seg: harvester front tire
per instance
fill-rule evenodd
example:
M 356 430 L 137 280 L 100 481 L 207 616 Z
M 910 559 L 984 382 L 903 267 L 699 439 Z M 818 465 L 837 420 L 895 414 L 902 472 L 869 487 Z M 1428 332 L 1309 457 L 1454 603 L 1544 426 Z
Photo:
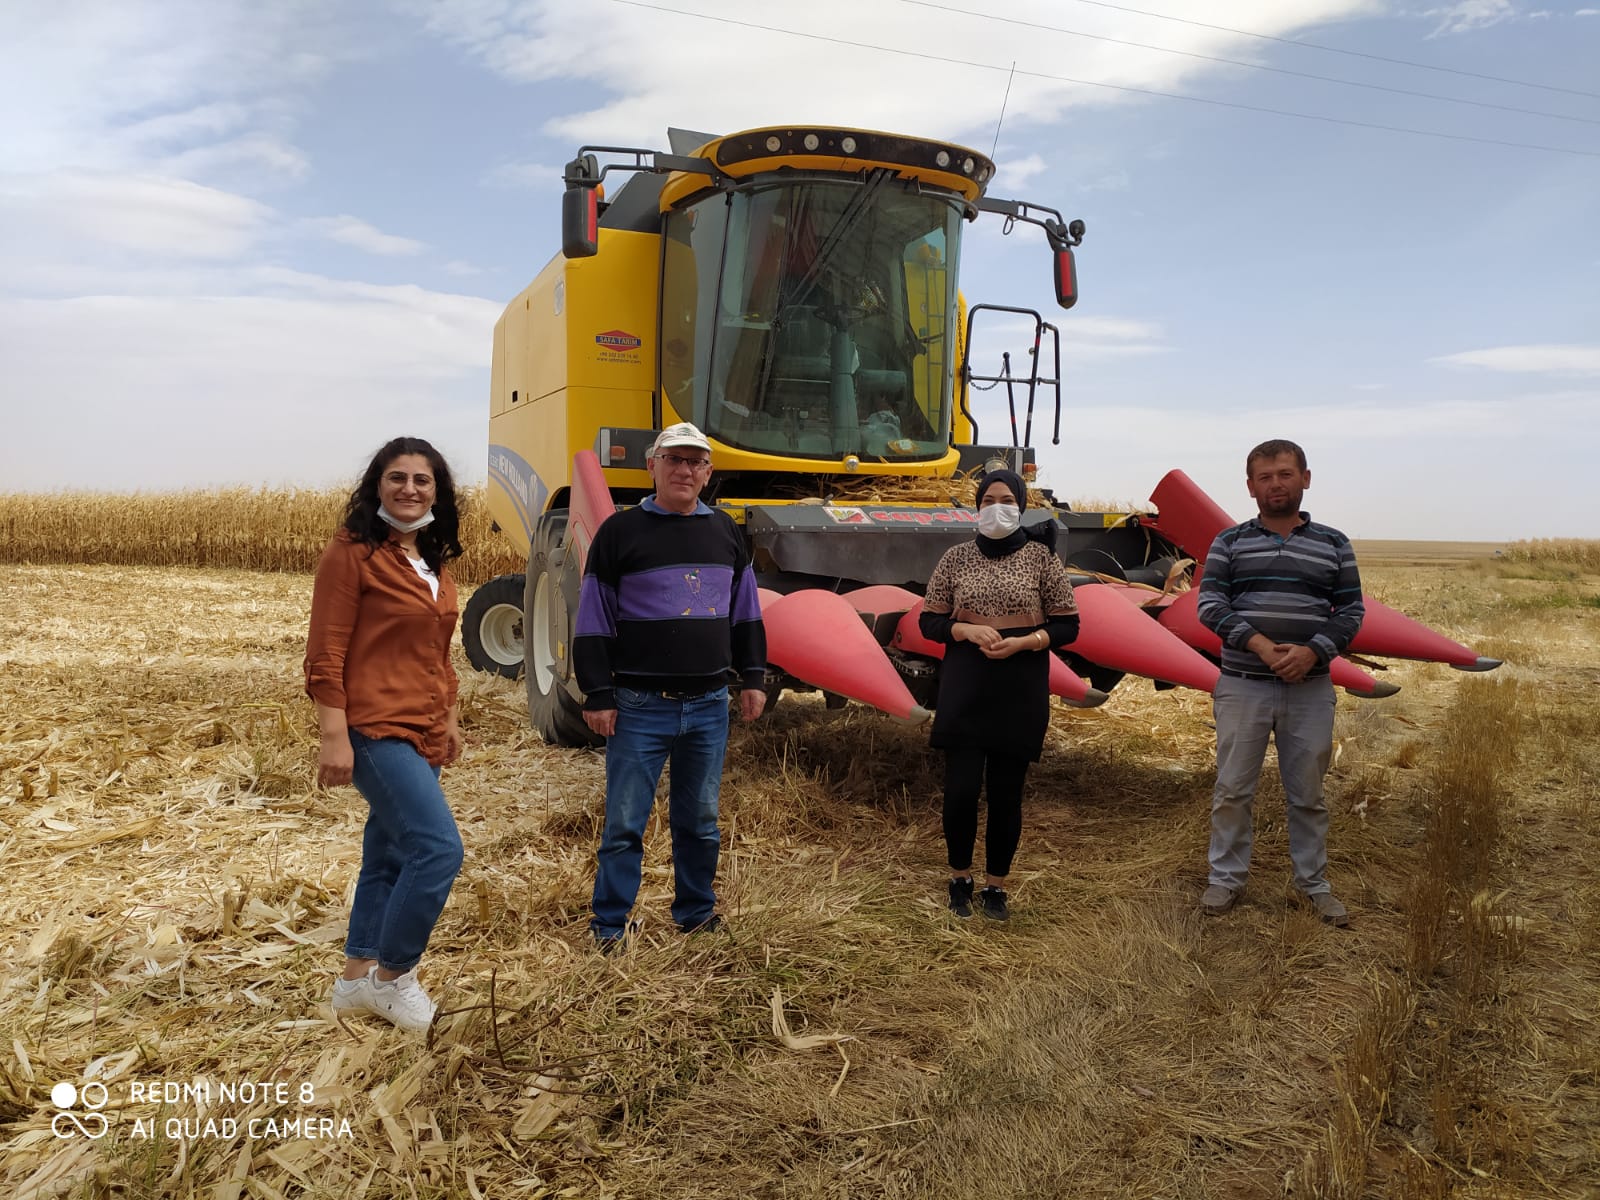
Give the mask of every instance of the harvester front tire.
M 561 545 L 565 531 L 565 515 L 547 514 L 539 523 L 525 579 L 524 620 L 525 677 L 532 725 L 549 745 L 564 747 L 596 747 L 604 742 L 583 721 L 581 705 L 568 691 L 564 683 L 569 672 L 577 588 L 562 587 L 575 581 L 563 578 L 567 572 L 566 548 Z
M 524 603 L 526 584 L 523 574 L 499 576 L 486 582 L 473 592 L 463 611 L 461 628 L 463 645 L 468 661 L 477 670 L 514 679 L 523 671 L 525 658 L 524 637 Z

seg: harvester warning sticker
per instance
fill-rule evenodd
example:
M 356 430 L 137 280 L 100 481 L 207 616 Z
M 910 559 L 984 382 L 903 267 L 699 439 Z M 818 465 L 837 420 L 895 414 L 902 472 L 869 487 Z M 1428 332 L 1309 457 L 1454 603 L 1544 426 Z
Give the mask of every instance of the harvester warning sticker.
M 642 339 L 636 335 L 619 329 L 595 334 L 594 340 L 599 350 L 600 361 L 615 361 L 638 362 L 637 352 L 642 345 Z
M 848 507 L 828 507 L 824 510 L 834 522 L 840 524 L 869 524 L 868 518 L 864 509 Z

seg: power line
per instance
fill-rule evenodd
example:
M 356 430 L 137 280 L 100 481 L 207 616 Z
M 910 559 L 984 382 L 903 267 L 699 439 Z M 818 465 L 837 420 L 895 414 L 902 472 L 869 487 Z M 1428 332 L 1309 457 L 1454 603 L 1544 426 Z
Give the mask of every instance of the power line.
M 1007 77 L 1007 83 L 998 120 L 990 155 L 992 160 L 997 149 L 999 136 L 1001 131 L 1011 88 L 1015 76 L 1016 64 L 1014 59 Z
M 1600 119 L 1550 112 L 1339 78 L 1287 68 L 1249 62 L 1092 33 L 955 7 L 928 0 L 901 0 L 905 3 L 926 8 L 1045 31 L 1237 67 L 1411 97 L 1600 126 Z
M 1168 92 L 1034 71 L 1018 70 L 1017 74 L 1040 79 L 1135 94 L 1338 125 L 1463 142 L 1595 158 L 1600 158 L 1600 152 L 1390 125 Z M 816 41 L 989 71 L 1009 71 L 1009 67 L 777 27 L 734 18 L 710 15 L 637 0 L 611 0 L 622 5 Z
M 1277 43 L 1367 59 L 1390 64 L 1543 90 L 1599 99 L 1600 94 L 1569 88 L 1391 57 L 1303 40 L 1264 34 L 1130 7 L 1103 0 L 1075 0 L 1075 2 L 1131 14 L 1145 16 Z

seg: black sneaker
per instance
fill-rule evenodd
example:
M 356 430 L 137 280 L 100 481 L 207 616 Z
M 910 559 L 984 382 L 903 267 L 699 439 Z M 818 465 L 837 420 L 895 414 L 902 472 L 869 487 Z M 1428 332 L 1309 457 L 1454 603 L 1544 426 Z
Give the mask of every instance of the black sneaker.
M 973 897 L 974 881 L 969 877 L 964 879 L 950 879 L 949 884 L 949 907 L 953 914 L 960 918 L 969 918 L 972 914 L 971 902 Z
M 714 914 L 705 921 L 695 926 L 689 927 L 680 926 L 680 932 L 688 935 L 717 933 L 723 929 L 723 922 L 720 914 Z
M 603 934 L 598 931 L 593 931 L 596 947 L 602 955 L 608 956 L 620 949 L 633 937 L 641 931 L 642 926 L 639 920 L 635 919 L 629 921 L 623 932 L 614 934 Z
M 978 904 L 984 916 L 990 919 L 1003 922 L 1009 920 L 1009 913 L 1007 905 L 1007 893 L 1002 889 L 990 886 L 983 889 L 978 893 Z

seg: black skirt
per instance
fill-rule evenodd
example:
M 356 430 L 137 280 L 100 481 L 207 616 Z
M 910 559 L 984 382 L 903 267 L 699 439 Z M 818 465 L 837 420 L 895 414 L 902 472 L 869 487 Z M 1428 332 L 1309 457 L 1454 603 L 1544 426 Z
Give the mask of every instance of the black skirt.
M 935 748 L 969 747 L 997 751 L 1038 761 L 1049 719 L 1049 683 L 1048 652 L 1024 650 L 1002 660 L 990 660 L 973 643 L 962 641 L 949 645 L 943 663 L 930 743 Z M 1004 636 L 1025 636 L 1030 629 L 1002 630 Z

